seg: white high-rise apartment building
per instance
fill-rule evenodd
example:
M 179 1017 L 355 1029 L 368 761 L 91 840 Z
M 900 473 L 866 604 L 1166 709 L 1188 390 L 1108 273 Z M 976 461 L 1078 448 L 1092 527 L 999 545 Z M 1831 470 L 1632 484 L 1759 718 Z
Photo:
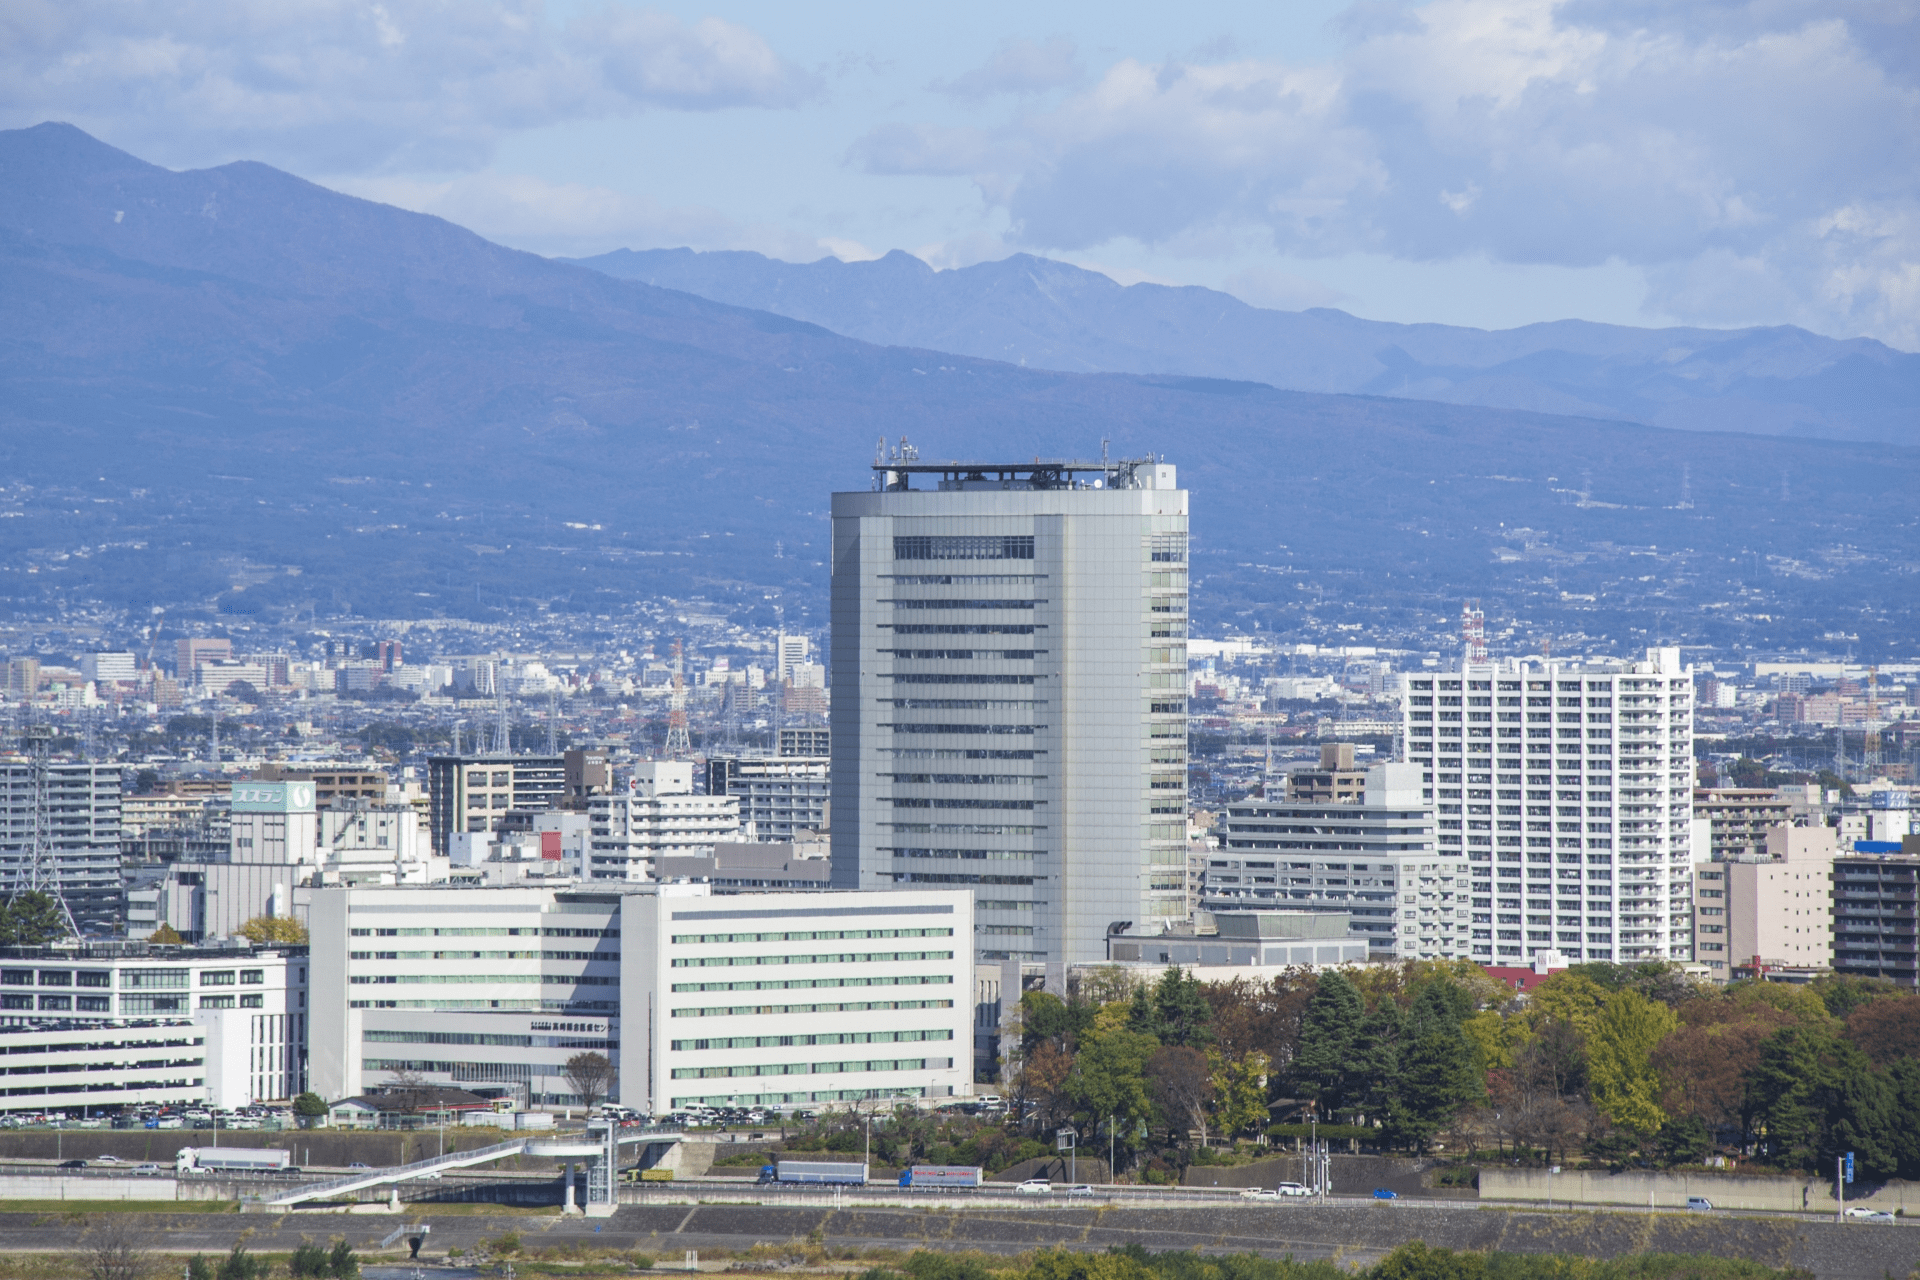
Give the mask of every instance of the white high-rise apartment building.
M 835 885 L 844 888 L 970 887 L 976 892 L 976 958 L 1068 964 L 1103 961 L 1109 925 L 1130 920 L 1145 930 L 1186 914 L 1186 685 L 1188 494 L 1177 487 L 1174 466 L 1150 462 L 921 463 L 904 448 L 894 460 L 876 463 L 875 490 L 835 494 L 832 582 L 832 836 Z
M 1466 664 L 1460 671 L 1411 673 L 1403 678 L 1404 754 L 1434 791 L 1440 851 L 1464 848 L 1472 877 L 1472 958 L 1486 964 L 1515 966 L 1548 949 L 1577 960 L 1692 960 L 1690 791 L 1693 783 L 1692 675 L 1676 648 L 1655 648 L 1640 662 L 1567 663 L 1520 660 Z

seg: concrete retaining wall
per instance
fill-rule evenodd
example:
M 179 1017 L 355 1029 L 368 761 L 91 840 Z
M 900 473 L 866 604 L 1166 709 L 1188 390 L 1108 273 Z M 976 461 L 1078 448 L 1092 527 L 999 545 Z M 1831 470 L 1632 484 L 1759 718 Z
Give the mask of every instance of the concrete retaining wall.
M 1708 1173 L 1683 1173 L 1571 1171 L 1550 1175 L 1543 1169 L 1482 1169 L 1479 1190 L 1481 1200 L 1568 1204 L 1616 1205 L 1684 1210 L 1689 1196 L 1705 1196 L 1717 1208 L 1773 1211 L 1830 1210 L 1836 1207 L 1830 1183 L 1801 1177 L 1749 1176 Z M 1848 1188 L 1847 1203 L 1920 1214 L 1920 1185 L 1894 1182 L 1876 1186 L 1860 1184 Z
M 144 1177 L 80 1178 L 48 1176 L 0 1176 L 0 1200 L 116 1201 L 175 1201 L 177 1183 L 171 1178 Z

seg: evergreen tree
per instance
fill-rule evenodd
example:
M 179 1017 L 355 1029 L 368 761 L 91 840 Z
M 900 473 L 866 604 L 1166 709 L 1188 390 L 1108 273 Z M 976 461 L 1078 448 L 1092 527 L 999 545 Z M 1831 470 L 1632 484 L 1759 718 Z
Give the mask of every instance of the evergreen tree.
M 1389 1111 L 1389 1124 L 1396 1139 L 1420 1151 L 1453 1117 L 1461 1106 L 1483 1095 L 1484 1075 L 1478 1066 L 1476 1049 L 1457 1023 L 1429 1008 L 1420 1020 L 1409 1019 L 1401 1055 L 1395 1099 Z
M 1872 1181 L 1894 1177 L 1899 1169 L 1899 1135 L 1895 1117 L 1896 1091 L 1887 1078 L 1876 1071 L 1861 1050 L 1844 1042 L 1830 1042 L 1814 1097 L 1824 1119 L 1817 1169 L 1831 1168 L 1837 1155 L 1854 1152 L 1858 1176 Z
M 1298 1044 L 1291 1066 L 1296 1089 L 1315 1099 L 1320 1116 L 1332 1117 L 1343 1104 L 1343 1088 L 1352 1070 L 1351 1057 L 1366 1014 L 1362 998 L 1352 982 L 1336 969 L 1322 975 L 1302 1014 Z
M 1777 1160 L 1807 1165 L 1816 1158 L 1822 1118 L 1815 1109 L 1815 1095 L 1821 1071 L 1821 1051 L 1826 1035 L 1797 1025 L 1777 1031 L 1761 1043 L 1759 1058 L 1746 1080 L 1747 1108 L 1757 1124 L 1765 1127 L 1768 1152 Z
M 1384 998 L 1362 1021 L 1355 1037 L 1347 1074 L 1339 1086 L 1344 1108 L 1367 1117 L 1387 1117 L 1399 1094 L 1400 1048 L 1404 1027 L 1404 1016 L 1396 1003 Z
M 1153 1034 L 1163 1043 L 1201 1049 L 1213 1042 L 1210 1025 L 1213 1010 L 1205 997 L 1200 980 L 1173 966 L 1165 971 L 1155 987 L 1153 1004 L 1158 1027 Z

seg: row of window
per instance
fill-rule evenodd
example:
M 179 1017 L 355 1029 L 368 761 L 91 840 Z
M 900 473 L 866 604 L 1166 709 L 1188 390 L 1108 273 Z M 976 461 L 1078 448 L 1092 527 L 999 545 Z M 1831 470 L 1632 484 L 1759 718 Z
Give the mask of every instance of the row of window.
M 494 984 L 607 985 L 618 985 L 618 977 L 551 974 L 405 974 L 401 975 L 352 975 L 348 981 L 354 985 L 430 984 Z
M 449 950 L 445 951 L 350 951 L 350 958 L 354 960 L 486 960 L 620 961 L 620 952 L 539 951 L 482 951 Z
M 691 944 L 812 941 L 913 937 L 951 937 L 954 931 L 950 926 L 921 928 L 851 930 L 694 934 L 672 935 L 673 944 Z
M 747 1036 L 676 1040 L 670 1043 L 674 1051 L 724 1050 L 769 1047 L 811 1046 L 860 1043 L 884 1043 L 952 1040 L 952 1029 L 884 1031 L 798 1035 Z
M 353 928 L 348 932 L 355 937 L 563 937 L 618 938 L 621 932 L 616 928 L 518 927 L 446 927 L 432 928 L 414 927 L 410 928 Z
M 671 990 L 676 993 L 714 991 L 788 990 L 917 985 L 952 984 L 952 975 L 935 974 L 931 975 L 890 976 L 826 979 L 758 980 L 726 982 L 673 983 Z
M 110 988 L 113 971 L 87 970 L 0 968 L 0 986 L 35 986 L 46 987 Z M 121 989 L 185 989 L 189 986 L 191 971 L 186 969 L 129 969 L 121 971 Z M 200 986 L 259 985 L 265 982 L 265 970 L 203 970 L 200 974 Z
M 671 967 L 743 967 L 801 964 L 864 963 L 886 963 L 953 959 L 953 951 L 902 951 L 863 953 L 830 953 L 754 956 L 682 957 L 671 960 Z
M 873 1001 L 770 1005 L 686 1007 L 672 1010 L 670 1017 L 696 1017 L 836 1013 L 934 1008 L 952 1008 L 954 1002 L 950 999 Z
M 758 1077 L 909 1070 L 914 1071 L 928 1069 L 928 1059 L 901 1059 L 834 1062 L 693 1068 L 675 1068 L 670 1075 L 675 1079 L 750 1078 Z M 948 1060 L 940 1059 L 939 1066 L 945 1066 Z

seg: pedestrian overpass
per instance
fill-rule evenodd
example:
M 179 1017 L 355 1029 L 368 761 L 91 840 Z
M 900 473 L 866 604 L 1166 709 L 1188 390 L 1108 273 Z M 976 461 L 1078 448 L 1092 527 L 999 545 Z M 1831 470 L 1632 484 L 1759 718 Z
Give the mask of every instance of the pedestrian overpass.
M 586 1164 L 586 1204 L 578 1207 L 590 1216 L 610 1216 L 616 1205 L 621 1145 L 681 1142 L 685 1131 L 678 1125 L 624 1128 L 610 1121 L 592 1121 L 582 1136 L 551 1132 L 534 1134 L 481 1148 L 455 1152 L 384 1169 L 358 1171 L 353 1175 L 297 1186 L 262 1200 L 267 1206 L 292 1207 L 381 1186 L 391 1186 L 396 1204 L 399 1183 L 521 1155 Z M 568 1178 L 566 1210 L 574 1212 L 572 1178 Z

